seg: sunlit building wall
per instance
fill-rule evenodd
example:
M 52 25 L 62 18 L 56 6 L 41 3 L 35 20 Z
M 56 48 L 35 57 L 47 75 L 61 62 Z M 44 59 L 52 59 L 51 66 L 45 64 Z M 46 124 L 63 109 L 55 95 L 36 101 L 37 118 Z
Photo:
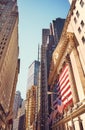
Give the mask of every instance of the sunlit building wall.
M 19 50 L 18 43 L 18 12 L 17 1 L 7 0 L 0 0 L 0 94 L 0 110 L 1 116 L 0 123 L 0 127 L 2 127 L 7 130 L 10 129 L 8 123 L 6 123 L 10 121 L 8 121 L 5 123 L 4 124 L 4 120 L 10 120 L 12 116 L 11 117 L 13 106 L 14 98 L 16 87 L 17 80 L 19 69 L 19 63 L 20 63 L 18 59 Z M 9 115 L 9 116 L 7 119 L 7 115 Z
M 61 113 L 57 113 L 55 119 L 53 119 L 52 129 L 54 130 L 59 129 L 57 130 L 66 129 L 64 130 L 70 129 L 84 130 L 85 126 L 85 74 L 84 76 L 85 70 L 85 59 L 84 54 L 85 46 L 84 42 L 85 42 L 84 36 L 85 37 L 84 31 L 85 25 L 85 17 L 83 12 L 85 11 L 85 2 L 82 0 L 74 0 L 71 5 L 64 27 L 61 38 L 53 54 L 53 60 L 50 73 L 49 80 L 49 84 L 52 89 L 57 83 L 55 85 L 55 80 L 56 82 L 63 71 L 64 73 L 63 68 L 66 66 L 64 65 L 68 65 L 69 80 L 71 89 L 73 103 L 72 104 L 68 104 L 67 109 L 67 111 L 64 111 L 63 116 L 61 116 Z M 69 97 L 70 96 L 66 97 L 66 98 L 68 102 Z M 61 93 L 63 93 L 62 90 Z M 65 80 L 64 83 L 66 82 Z M 65 86 L 67 86 L 66 84 Z M 64 96 L 63 98 L 65 98 Z M 57 94 L 56 95 L 57 97 Z M 52 103 L 53 105 L 53 102 Z
M 28 90 L 26 98 L 26 130 L 30 130 L 31 128 L 35 127 L 35 120 L 36 106 L 36 93 L 37 87 L 36 86 L 32 86 L 31 89 Z
M 74 8 L 72 11 L 72 13 L 70 21 L 68 26 L 68 30 L 66 31 L 70 32 L 69 31 L 74 33 L 78 42 L 78 44 L 77 48 L 81 63 L 84 74 L 85 74 L 85 56 L 84 58 L 85 50 L 84 52 L 85 48 L 85 43 L 84 45 L 85 41 L 85 30 L 84 32 L 85 28 L 85 16 L 83 12 L 85 11 L 85 1 L 83 0 L 75 0 L 77 1 L 72 3 L 75 3 Z M 80 96 L 84 93 L 78 95 L 80 95 Z M 82 93 L 82 90 L 81 91 Z

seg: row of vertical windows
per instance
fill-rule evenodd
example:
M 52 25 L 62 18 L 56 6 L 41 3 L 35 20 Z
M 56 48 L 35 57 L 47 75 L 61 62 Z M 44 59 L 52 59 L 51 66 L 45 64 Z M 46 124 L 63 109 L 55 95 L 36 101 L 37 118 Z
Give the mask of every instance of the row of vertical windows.
M 0 41 L 0 59 L 1 57 L 1 56 L 5 47 L 6 42 L 7 40 L 7 36 L 6 38 L 4 34 L 4 38 L 3 36 L 1 43 Z
M 1 42 L 0 45 L 0 58 L 3 52 L 3 50 L 7 40 L 7 36 L 4 35 L 4 37 Z M 11 29 L 13 18 L 9 19 L 12 21 L 8 23 L 8 27 L 6 29 L 6 35 L 8 35 Z
M 80 22 L 82 29 L 84 26 L 84 22 L 85 21 L 81 20 L 81 24 Z M 77 23 L 77 20 L 75 16 L 74 18 L 74 22 Z
M 77 17 L 78 19 L 80 15 L 78 9 L 76 12 L 76 17 L 75 15 L 74 19 L 75 25 L 77 22 Z M 85 23 L 84 22 L 82 19 L 80 24 L 81 26 L 81 27 L 78 27 L 78 32 L 81 33 L 82 29 L 80 28 L 82 27 L 83 28 Z M 83 8 L 84 4 L 83 0 L 81 0 L 80 2 L 81 8 L 82 6 Z M 85 42 L 85 37 L 83 35 L 81 39 L 84 44 Z
M 82 19 L 81 24 L 80 22 L 82 29 L 84 27 L 84 23 Z M 78 31 L 80 34 L 81 32 L 81 28 L 79 26 Z

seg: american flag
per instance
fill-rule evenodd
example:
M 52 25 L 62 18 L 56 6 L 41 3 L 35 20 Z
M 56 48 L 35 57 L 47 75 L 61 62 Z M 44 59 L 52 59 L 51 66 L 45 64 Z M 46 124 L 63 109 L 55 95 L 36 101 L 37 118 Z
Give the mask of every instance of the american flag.
M 57 104 L 58 104 L 57 107 L 58 112 L 63 113 L 64 105 L 63 103 L 59 98 Z
M 71 86 L 69 78 L 69 74 L 68 65 L 66 64 L 63 68 L 63 69 L 59 77 L 59 82 L 58 82 L 60 89 L 61 98 L 62 102 L 64 105 L 64 107 L 66 107 L 73 103 L 72 94 L 71 90 Z
M 66 64 L 63 68 L 61 73 L 60 73 L 58 81 L 56 79 L 56 97 L 57 97 L 55 101 L 54 99 L 53 105 L 54 109 L 58 109 L 59 112 L 62 113 L 64 108 L 68 108 L 66 107 L 70 105 L 73 103 L 72 97 L 71 86 L 70 88 L 71 84 L 70 86 L 69 74 L 68 65 Z

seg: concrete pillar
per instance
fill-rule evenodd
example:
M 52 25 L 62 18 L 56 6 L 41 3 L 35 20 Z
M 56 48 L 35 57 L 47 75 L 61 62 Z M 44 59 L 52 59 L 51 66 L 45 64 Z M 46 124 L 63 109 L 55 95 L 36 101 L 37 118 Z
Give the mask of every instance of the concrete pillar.
M 85 78 L 81 64 L 78 53 L 76 48 L 73 48 L 72 53 L 71 51 L 70 57 L 72 68 L 75 79 L 75 81 L 76 85 L 79 98 L 79 100 L 83 100 L 85 93 Z

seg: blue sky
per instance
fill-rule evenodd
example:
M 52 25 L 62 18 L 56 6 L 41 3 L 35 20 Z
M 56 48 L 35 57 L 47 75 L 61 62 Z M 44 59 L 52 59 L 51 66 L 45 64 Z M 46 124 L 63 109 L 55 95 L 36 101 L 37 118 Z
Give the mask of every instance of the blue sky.
M 27 82 L 28 72 L 28 68 L 31 63 L 35 60 L 37 60 L 38 50 L 38 44 L 42 45 L 41 44 L 42 40 L 42 29 L 45 28 L 50 28 L 50 23 L 54 20 L 59 17 L 64 18 L 66 18 L 68 11 L 70 7 L 68 0 L 18 0 L 18 4 L 19 18 L 19 48 L 20 66 L 20 71 L 18 79 L 17 88 L 17 90 L 20 90 L 22 97 L 23 98 L 25 99 L 26 95 Z

